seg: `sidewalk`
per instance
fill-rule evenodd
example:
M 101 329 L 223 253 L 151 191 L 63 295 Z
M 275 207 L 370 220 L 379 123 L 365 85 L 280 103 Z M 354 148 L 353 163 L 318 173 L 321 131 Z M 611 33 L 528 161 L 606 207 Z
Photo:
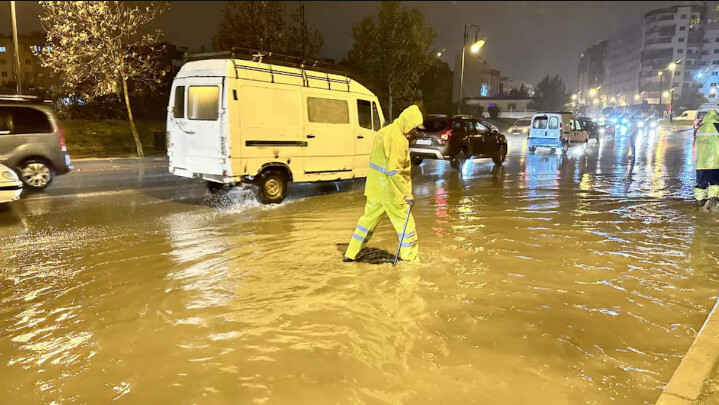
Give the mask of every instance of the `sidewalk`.
M 705 404 L 719 404 L 719 361 L 719 308 L 719 299 L 714 306 L 691 346 L 656 403 L 656 405 L 682 405 Z

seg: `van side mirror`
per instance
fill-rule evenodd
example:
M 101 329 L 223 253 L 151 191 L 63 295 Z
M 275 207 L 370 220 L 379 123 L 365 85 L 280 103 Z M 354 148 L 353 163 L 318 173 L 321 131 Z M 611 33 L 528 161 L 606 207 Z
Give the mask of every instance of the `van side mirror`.
M 498 130 L 494 128 L 492 128 L 491 131 L 492 134 L 495 135 L 498 133 Z

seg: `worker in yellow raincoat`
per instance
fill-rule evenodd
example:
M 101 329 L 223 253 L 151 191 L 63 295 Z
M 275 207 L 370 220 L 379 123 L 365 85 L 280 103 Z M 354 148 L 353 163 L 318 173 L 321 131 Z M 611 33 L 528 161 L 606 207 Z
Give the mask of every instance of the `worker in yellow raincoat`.
M 711 110 L 704 116 L 701 127 L 700 125 L 695 136 L 695 155 L 696 185 L 694 191 L 697 207 L 714 211 L 719 209 L 719 113 L 715 110 Z
M 394 122 L 378 131 L 370 155 L 369 169 L 364 193 L 367 198 L 364 214 L 359 220 L 344 257 L 344 261 L 354 261 L 357 255 L 370 238 L 383 214 L 386 213 L 398 235 L 400 246 L 400 259 L 410 262 L 419 262 L 418 252 L 419 248 L 414 219 L 410 215 L 404 235 L 403 228 L 413 198 L 410 172 L 411 166 L 407 136 L 414 132 L 424 121 L 418 106 L 414 105 L 404 110 Z

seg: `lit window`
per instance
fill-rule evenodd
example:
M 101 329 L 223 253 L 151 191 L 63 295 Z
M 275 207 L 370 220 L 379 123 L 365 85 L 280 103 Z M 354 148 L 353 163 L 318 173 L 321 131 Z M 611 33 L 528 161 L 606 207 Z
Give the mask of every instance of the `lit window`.
M 6 52 L 6 47 L 2 46 L 0 46 L 0 52 L 4 52 L 2 53 Z

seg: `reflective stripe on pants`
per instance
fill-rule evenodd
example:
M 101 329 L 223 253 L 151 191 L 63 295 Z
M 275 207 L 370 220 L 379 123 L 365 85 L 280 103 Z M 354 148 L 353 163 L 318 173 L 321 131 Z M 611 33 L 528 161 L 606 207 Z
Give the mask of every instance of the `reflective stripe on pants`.
M 367 242 L 372 234 L 384 213 L 386 212 L 399 238 L 402 237 L 402 232 L 409 208 L 409 204 L 405 204 L 388 203 L 373 199 L 368 198 L 365 207 L 364 215 L 359 219 L 358 224 L 351 239 L 345 256 L 351 259 L 356 259 L 357 255 Z M 400 258 L 405 261 L 419 263 L 418 252 L 419 248 L 416 233 L 414 218 L 410 215 L 400 249 Z M 392 255 L 396 252 L 396 245 L 391 248 Z

